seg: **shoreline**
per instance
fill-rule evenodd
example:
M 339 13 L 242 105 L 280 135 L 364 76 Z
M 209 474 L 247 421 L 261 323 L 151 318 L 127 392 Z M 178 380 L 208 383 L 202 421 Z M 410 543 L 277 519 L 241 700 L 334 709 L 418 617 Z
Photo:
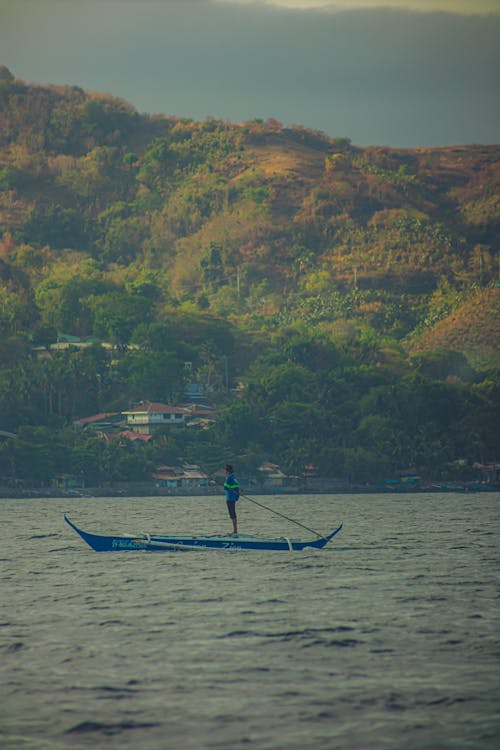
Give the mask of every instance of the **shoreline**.
M 110 488 L 97 487 L 78 490 L 60 490 L 52 488 L 38 488 L 24 489 L 0 488 L 0 500 L 19 499 L 40 499 L 61 498 L 88 499 L 116 497 L 176 497 L 180 498 L 191 497 L 220 497 L 221 493 L 219 488 L 212 490 L 205 488 L 187 488 L 183 490 L 179 488 L 148 488 L 144 487 Z M 477 494 L 482 493 L 500 492 L 500 486 L 492 485 L 482 485 L 475 483 L 452 486 L 435 483 L 416 487 L 394 487 L 360 486 L 317 488 L 313 487 L 297 489 L 275 489 L 263 488 L 249 490 L 241 496 L 275 496 L 292 495 L 296 496 L 319 495 L 345 495 L 376 494 L 399 495 L 439 493 Z

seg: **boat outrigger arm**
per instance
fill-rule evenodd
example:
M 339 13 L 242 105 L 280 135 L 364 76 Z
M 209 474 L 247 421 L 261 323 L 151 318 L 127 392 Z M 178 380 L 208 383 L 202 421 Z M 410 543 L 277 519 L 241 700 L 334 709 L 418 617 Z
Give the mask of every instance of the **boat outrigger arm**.
M 122 551 L 139 550 L 155 552 L 160 551 L 182 551 L 206 549 L 255 550 L 278 550 L 291 551 L 307 549 L 322 549 L 342 528 L 342 523 L 333 531 L 329 535 L 308 541 L 292 539 L 286 537 L 272 538 L 262 538 L 241 534 L 229 536 L 225 535 L 212 535 L 182 536 L 151 534 L 147 533 L 112 535 L 99 535 L 80 530 L 65 514 L 64 519 L 89 546 L 96 551 Z

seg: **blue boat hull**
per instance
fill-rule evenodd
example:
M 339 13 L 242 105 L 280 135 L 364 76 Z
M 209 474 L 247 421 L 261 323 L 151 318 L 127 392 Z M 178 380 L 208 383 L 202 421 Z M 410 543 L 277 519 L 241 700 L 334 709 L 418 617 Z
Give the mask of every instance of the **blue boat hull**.
M 342 528 L 342 523 L 329 535 L 314 540 L 306 541 L 283 537 L 272 539 L 266 539 L 245 535 L 226 536 L 216 535 L 182 536 L 148 534 L 126 535 L 99 535 L 83 531 L 79 528 L 65 515 L 64 518 L 68 525 L 94 550 L 100 552 L 123 551 L 184 551 L 205 549 L 254 550 L 274 550 L 293 551 L 311 548 L 316 549 L 322 549 Z

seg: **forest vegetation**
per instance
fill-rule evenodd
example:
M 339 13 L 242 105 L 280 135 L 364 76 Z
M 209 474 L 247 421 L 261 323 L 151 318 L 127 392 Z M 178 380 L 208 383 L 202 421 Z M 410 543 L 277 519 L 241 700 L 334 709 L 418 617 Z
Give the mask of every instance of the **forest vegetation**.
M 211 468 L 229 459 L 250 473 L 265 458 L 296 475 L 312 464 L 319 476 L 369 482 L 408 469 L 429 477 L 470 477 L 472 464 L 500 461 L 499 299 L 500 151 L 499 145 L 408 149 L 354 146 L 349 139 L 269 120 L 231 123 L 208 118 L 200 122 L 171 116 L 140 114 L 124 100 L 70 86 L 29 85 L 0 65 L 0 429 L 15 434 L 0 443 L 0 478 L 46 483 L 63 471 L 83 476 L 88 483 L 147 477 L 155 465 L 187 460 Z M 163 431 L 145 446 L 72 429 L 74 420 L 100 412 L 120 411 L 142 401 L 180 402 L 189 379 L 199 384 L 217 407 L 219 418 L 209 426 Z M 89 345 L 64 348 L 53 346 L 72 339 Z

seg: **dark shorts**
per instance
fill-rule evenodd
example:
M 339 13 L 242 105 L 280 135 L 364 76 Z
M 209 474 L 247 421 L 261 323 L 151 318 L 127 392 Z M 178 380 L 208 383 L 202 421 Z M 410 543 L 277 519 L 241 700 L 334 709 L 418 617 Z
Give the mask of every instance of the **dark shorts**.
M 227 502 L 227 506 L 230 518 L 232 519 L 236 519 L 236 501 L 225 501 Z

